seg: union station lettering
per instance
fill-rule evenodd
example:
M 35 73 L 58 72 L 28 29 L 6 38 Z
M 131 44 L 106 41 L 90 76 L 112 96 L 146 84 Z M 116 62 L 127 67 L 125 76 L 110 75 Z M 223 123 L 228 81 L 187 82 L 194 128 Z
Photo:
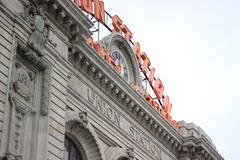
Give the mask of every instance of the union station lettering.
M 121 118 L 120 114 L 119 114 L 111 108 L 109 108 L 111 107 L 105 104 L 107 103 L 103 100 L 89 88 L 88 89 L 88 99 L 89 101 L 97 110 L 98 111 L 108 119 L 114 123 L 118 126 L 120 127 L 120 122 Z
M 141 51 L 140 44 L 137 42 L 133 44 L 131 40 L 133 36 L 132 32 L 128 28 L 117 15 L 111 16 L 113 29 L 109 28 L 106 23 L 106 19 L 107 12 L 105 11 L 104 2 L 100 0 L 72 0 L 76 5 L 87 13 L 93 16 L 98 21 L 104 25 L 107 29 L 114 33 L 114 32 L 123 33 L 126 39 L 132 44 L 132 48 L 135 54 L 140 69 L 144 75 L 148 83 L 151 87 L 155 97 L 148 93 L 144 94 L 144 97 L 151 105 L 154 108 L 165 118 L 178 130 L 178 123 L 172 119 L 171 115 L 172 105 L 170 102 L 169 96 L 164 95 L 164 86 L 160 78 L 155 78 L 155 68 L 151 66 L 151 62 L 146 53 Z M 87 41 L 90 46 L 104 59 L 114 68 L 117 73 L 120 73 L 124 69 L 120 65 L 116 63 L 113 57 L 107 53 L 105 49 L 102 48 L 99 42 L 94 42 L 93 38 L 89 37 Z M 141 92 L 141 84 L 137 84 L 133 87 L 137 92 Z
M 156 158 L 158 159 L 156 160 L 161 160 L 161 150 L 152 142 L 147 138 L 139 131 L 134 127 L 130 125 L 129 128 L 129 133 L 130 137 L 131 137 L 139 144 L 145 149 L 149 152 Z
M 174 121 L 170 115 L 172 107 L 168 96 L 164 95 L 164 86 L 160 78 L 155 77 L 155 71 L 146 53 L 141 50 L 140 44 L 131 42 L 133 35 L 123 21 L 116 15 L 112 16 L 106 11 L 102 0 L 0 0 L 0 107 L 0 160 L 131 160 L 223 160 L 204 131 L 192 123 L 178 122 Z M 101 35 L 100 30 L 100 24 L 109 30 L 109 34 L 94 41 L 91 36 Z M 152 88 L 149 93 L 142 83 L 143 77 Z

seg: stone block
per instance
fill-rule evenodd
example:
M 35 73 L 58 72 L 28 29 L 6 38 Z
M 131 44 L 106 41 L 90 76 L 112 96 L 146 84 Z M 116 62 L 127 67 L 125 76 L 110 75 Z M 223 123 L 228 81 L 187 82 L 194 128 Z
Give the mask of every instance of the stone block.
M 10 59 L 11 50 L 9 50 L 4 46 L 0 43 L 0 54 L 4 55 L 7 59 Z
M 48 152 L 48 160 L 62 160 L 62 158 L 58 157 L 52 153 L 50 152 Z
M 6 30 L 8 29 L 4 26 L 1 26 L 0 24 L 0 32 L 1 36 L 5 38 L 9 43 L 11 43 L 13 36 L 12 38 L 12 34 L 8 33 L 10 32 L 7 32 L 11 30 Z
M 0 62 L 0 69 L 3 74 L 7 76 L 9 75 L 9 68 L 8 67 L 4 65 Z
M 0 14 L 0 24 L 3 24 L 1 26 L 10 30 L 14 29 L 13 28 L 13 24 L 11 20 L 6 16 L 3 15 L 5 14 Z
M 23 30 L 19 27 L 17 27 L 15 28 L 16 34 L 20 40 L 21 39 L 23 41 L 27 42 L 29 37 L 29 35 Z
M 59 105 L 60 106 L 62 107 L 60 108 L 66 108 L 66 103 L 64 102 L 60 99 L 59 100 L 59 96 L 58 98 L 55 94 L 52 94 L 50 98 L 50 101 L 54 103 Z
M 63 59 L 68 60 L 68 47 L 57 35 L 52 32 L 50 32 L 49 37 L 49 38 L 52 42 L 52 43 L 57 45 L 53 48 L 57 51 L 57 52 Z
M 57 113 L 58 114 L 63 118 L 65 117 L 65 113 L 66 108 L 64 105 L 65 108 L 61 108 L 60 106 L 53 102 L 50 102 L 50 109 Z
M 65 71 L 60 71 L 59 69 L 55 68 L 53 70 L 52 77 L 58 80 L 59 82 L 60 83 L 64 86 L 68 85 L 67 84 L 67 75 L 68 77 L 67 73 L 63 72 Z
M 55 88 L 57 87 L 53 85 L 51 90 L 52 94 L 53 94 L 59 98 L 59 99 L 65 103 L 66 103 L 66 92 L 64 92 L 60 90 L 57 88 Z
M 4 103 L 5 103 L 6 99 L 6 94 L 4 92 L 0 91 L 0 101 Z
M 50 143 L 58 148 L 63 150 L 64 148 L 64 144 L 62 140 L 62 142 L 57 139 L 55 139 L 57 138 L 49 134 L 48 137 L 48 143 Z
M 59 80 L 57 80 L 54 76 L 52 80 L 52 85 L 60 91 L 64 93 L 65 95 L 66 93 L 66 89 L 67 91 L 66 86 L 67 88 L 67 84 L 64 80 L 64 83 L 59 82 Z
M 54 129 L 51 125 L 49 128 L 49 134 L 50 134 L 60 141 L 63 142 L 64 138 L 64 133 L 60 133 L 58 130 L 57 131 L 55 127 Z
M 0 101 L 0 111 L 3 112 L 4 112 L 5 103 Z
M 3 122 L 4 115 L 3 111 L 0 111 L 0 122 Z M 1 131 L 1 127 L 0 129 Z
M 55 120 L 61 124 L 63 124 L 64 126 L 65 122 L 65 119 L 55 112 L 56 111 L 50 110 L 49 114 L 50 116 L 51 117 Z
M 6 89 L 7 89 L 6 85 L 0 82 L 0 91 L 4 93 L 6 93 Z
M 9 67 L 10 63 L 8 58 L 1 53 L 0 54 L 0 63 L 1 63 L 6 66 Z
M 67 103 L 69 107 L 75 111 L 83 110 L 82 109 L 82 105 L 76 101 L 75 101 L 73 97 L 72 98 L 70 94 L 67 100 Z
M 0 41 L 1 45 L 5 46 L 4 47 L 10 51 L 11 51 L 12 44 L 10 44 L 12 43 L 8 41 L 4 36 L 3 34 L 2 36 L 2 32 L 0 36 Z
M 65 125 L 66 124 L 62 125 L 64 124 L 61 124 L 51 117 L 49 119 L 49 125 L 56 129 L 57 130 L 61 133 L 65 133 L 65 126 L 64 128 Z
M 64 150 L 57 148 L 51 144 L 49 142 L 48 147 L 48 151 L 53 154 L 54 152 L 54 156 L 59 157 L 57 158 L 62 158 L 63 156 L 63 151 Z

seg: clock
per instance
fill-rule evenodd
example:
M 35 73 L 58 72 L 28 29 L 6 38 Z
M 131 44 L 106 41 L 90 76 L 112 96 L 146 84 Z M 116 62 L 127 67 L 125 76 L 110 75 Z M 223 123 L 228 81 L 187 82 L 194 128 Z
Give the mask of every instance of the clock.
M 112 57 L 117 65 L 119 65 L 121 68 L 120 74 L 122 78 L 128 81 L 128 70 L 126 61 L 121 52 L 117 50 L 114 50 L 111 54 Z

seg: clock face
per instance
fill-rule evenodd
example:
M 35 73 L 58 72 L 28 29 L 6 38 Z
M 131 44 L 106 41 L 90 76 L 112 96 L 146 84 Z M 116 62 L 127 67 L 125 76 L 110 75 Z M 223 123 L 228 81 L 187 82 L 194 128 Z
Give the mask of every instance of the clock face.
M 116 64 L 121 66 L 121 71 L 120 73 L 121 77 L 122 77 L 126 80 L 128 80 L 128 71 L 126 63 L 126 61 L 122 55 L 119 51 L 115 50 L 116 51 L 113 51 L 111 55 L 115 61 Z

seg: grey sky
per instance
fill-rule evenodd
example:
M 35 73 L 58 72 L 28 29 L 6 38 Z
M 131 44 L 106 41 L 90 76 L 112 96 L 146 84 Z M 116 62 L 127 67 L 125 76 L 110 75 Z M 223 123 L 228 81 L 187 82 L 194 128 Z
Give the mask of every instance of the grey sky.
M 133 33 L 133 42 L 137 41 L 141 44 L 141 48 L 149 55 L 153 65 L 157 70 L 157 74 L 162 80 L 165 86 L 165 94 L 169 95 L 173 106 L 173 117 L 177 120 L 184 120 L 188 122 L 193 122 L 202 127 L 212 139 L 218 150 L 226 159 L 233 160 L 238 160 L 240 150 L 238 146 L 239 142 L 240 128 L 240 119 L 238 114 L 240 113 L 240 93 L 240 75 L 239 71 L 240 67 L 240 0 L 188 0 L 155 0 L 149 1 L 145 0 L 104 0 L 105 4 L 105 9 L 112 15 L 117 14 L 130 29 Z

